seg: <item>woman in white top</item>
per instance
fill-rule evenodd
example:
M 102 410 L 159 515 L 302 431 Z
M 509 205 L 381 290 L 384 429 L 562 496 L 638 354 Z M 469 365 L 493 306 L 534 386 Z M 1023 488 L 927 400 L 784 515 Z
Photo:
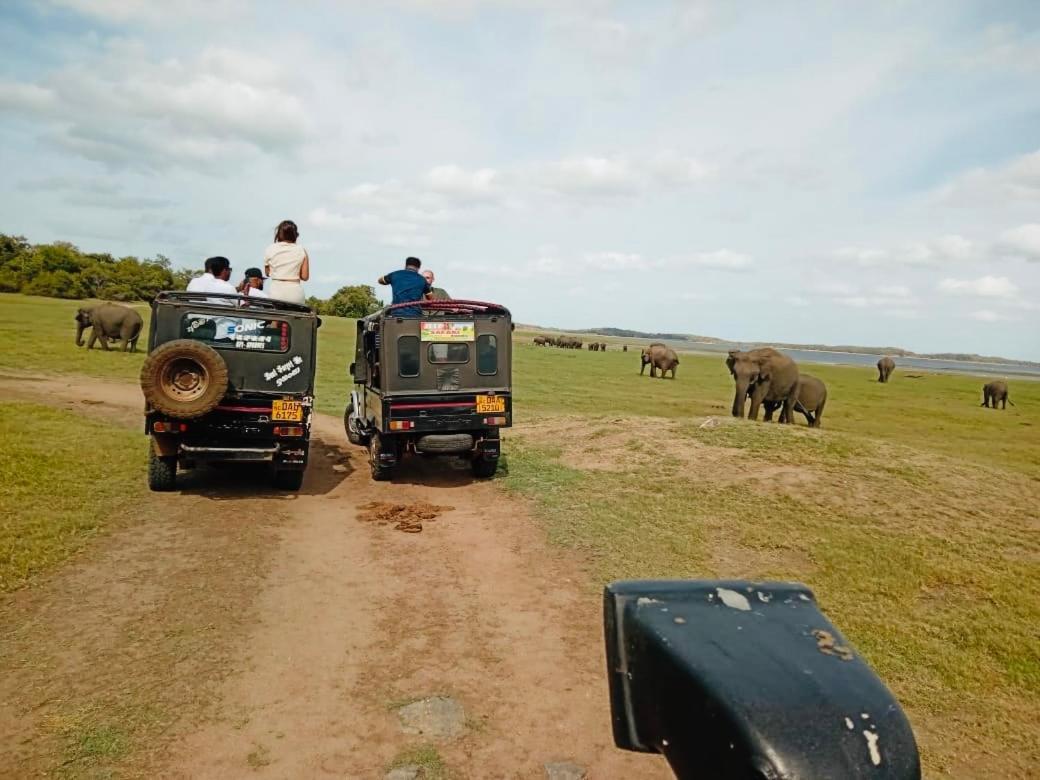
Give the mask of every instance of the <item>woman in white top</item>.
M 270 298 L 305 305 L 306 299 L 301 282 L 309 280 L 309 258 L 305 249 L 297 244 L 298 229 L 295 223 L 290 220 L 284 220 L 278 225 L 273 242 L 264 252 L 264 270 L 271 283 L 267 291 Z

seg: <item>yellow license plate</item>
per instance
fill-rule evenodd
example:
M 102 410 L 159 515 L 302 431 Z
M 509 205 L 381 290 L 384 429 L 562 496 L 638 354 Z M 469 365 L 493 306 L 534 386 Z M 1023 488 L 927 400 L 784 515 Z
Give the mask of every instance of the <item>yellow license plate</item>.
M 276 400 L 272 402 L 272 421 L 302 421 L 303 413 L 303 407 L 302 402 L 298 401 Z
M 476 395 L 476 411 L 478 414 L 489 413 L 501 413 L 506 411 L 505 397 L 499 396 Z

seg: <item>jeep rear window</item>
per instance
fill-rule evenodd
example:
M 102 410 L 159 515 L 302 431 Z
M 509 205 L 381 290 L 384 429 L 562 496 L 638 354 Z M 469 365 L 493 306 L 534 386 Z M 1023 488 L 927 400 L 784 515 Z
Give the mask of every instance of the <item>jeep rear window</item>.
M 397 343 L 399 375 L 402 377 L 414 377 L 419 376 L 420 370 L 420 345 L 418 336 L 400 336 Z
M 434 343 L 429 345 L 428 350 L 428 358 L 430 362 L 435 364 L 454 363 L 467 363 L 469 360 L 469 343 Z
M 493 375 L 497 374 L 497 338 L 493 335 L 482 335 L 478 337 L 476 344 L 477 360 L 477 372 L 481 375 Z
M 287 352 L 291 342 L 291 329 L 288 321 L 271 319 L 259 319 L 251 317 L 223 314 L 190 312 L 183 315 L 181 320 L 180 337 L 199 341 L 215 347 L 267 352 Z

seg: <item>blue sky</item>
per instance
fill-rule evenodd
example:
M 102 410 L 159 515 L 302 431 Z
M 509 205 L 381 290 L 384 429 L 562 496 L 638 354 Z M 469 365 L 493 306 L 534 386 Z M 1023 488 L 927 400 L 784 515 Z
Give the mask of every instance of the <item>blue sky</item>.
M 703 334 L 748 341 L 895 345 L 923 351 L 962 351 L 1040 359 L 1040 4 L 963 2 L 819 3 L 576 2 L 428 0 L 275 4 L 237 0 L 41 0 L 0 6 L 0 138 L 5 174 L 2 230 L 42 241 L 69 240 L 88 250 L 169 258 L 194 268 L 209 254 L 227 254 L 238 270 L 257 263 L 279 220 L 295 218 L 313 260 L 309 293 L 327 295 L 343 284 L 368 283 L 417 254 L 454 296 L 501 300 L 521 321 L 567 327 L 612 326 Z

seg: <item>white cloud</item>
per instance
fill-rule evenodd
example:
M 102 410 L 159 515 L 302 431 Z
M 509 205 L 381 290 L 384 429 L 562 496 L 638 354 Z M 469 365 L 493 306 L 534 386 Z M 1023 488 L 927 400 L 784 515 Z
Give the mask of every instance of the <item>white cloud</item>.
M 876 293 L 882 296 L 894 298 L 909 298 L 913 295 L 911 291 L 908 287 L 901 285 L 884 285 L 876 287 Z
M 952 262 L 962 262 L 985 256 L 982 248 L 960 235 L 952 234 L 928 241 L 911 242 L 892 248 L 843 247 L 834 253 L 834 257 L 840 261 L 851 262 L 865 267 L 889 265 L 936 266 Z
M 600 157 L 594 156 L 567 158 L 515 170 L 514 177 L 520 186 L 526 184 L 564 196 L 591 197 L 629 197 L 663 188 L 686 187 L 703 179 L 711 173 L 711 167 L 696 158 L 682 156 L 671 152 L 663 152 L 648 157 L 634 158 L 623 156 Z
M 1023 225 L 1005 232 L 1001 235 L 999 243 L 1000 248 L 1010 254 L 1017 255 L 1031 261 L 1040 261 L 1040 224 L 1033 223 Z
M 46 113 L 55 110 L 58 104 L 57 97 L 51 89 L 34 84 L 9 81 L 2 81 L 0 85 L 0 109 L 19 112 L 40 113 Z
M 982 322 L 990 322 L 1010 321 L 1016 318 L 990 310 L 977 310 L 970 313 L 968 316 L 975 320 Z
M 973 169 L 956 177 L 937 192 L 938 201 L 970 206 L 990 206 L 993 202 L 1024 201 L 1040 200 L 1040 150 L 1014 158 L 1000 166 Z
M 82 157 L 116 167 L 128 167 L 157 170 L 176 165 L 196 166 L 204 170 L 216 164 L 222 169 L 258 152 L 286 153 L 301 145 L 309 130 L 308 112 L 272 60 L 223 47 L 205 48 L 194 57 L 161 59 L 143 41 L 111 38 L 85 56 L 87 61 L 47 73 L 39 82 L 6 82 L 0 86 L 0 107 L 34 116 L 43 123 L 42 137 Z
M 753 260 L 751 256 L 724 248 L 716 251 L 699 253 L 678 261 L 676 265 L 693 265 L 698 267 L 732 271 L 743 271 L 750 270 L 753 264 Z
M 151 0 L 49 0 L 50 5 L 65 8 L 110 24 L 142 23 L 149 26 L 162 27 L 177 25 L 196 24 L 202 19 L 232 18 L 249 10 L 244 0 L 178 0 L 174 2 L 155 2 Z
M 1013 298 L 1018 295 L 1018 287 L 1006 277 L 998 277 L 988 275 L 975 279 L 960 279 L 948 278 L 941 281 L 937 287 L 943 293 L 970 295 L 984 297 Z

